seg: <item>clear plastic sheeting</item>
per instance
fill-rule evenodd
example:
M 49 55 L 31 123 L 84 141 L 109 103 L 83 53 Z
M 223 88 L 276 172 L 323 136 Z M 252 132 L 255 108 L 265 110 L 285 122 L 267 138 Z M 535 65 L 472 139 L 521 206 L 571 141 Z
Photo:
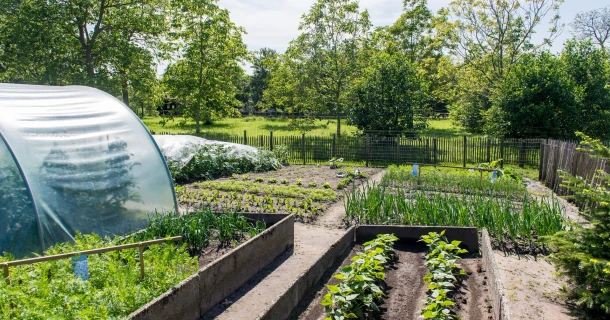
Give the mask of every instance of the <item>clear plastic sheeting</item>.
M 254 147 L 238 144 L 209 140 L 195 136 L 183 135 L 155 135 L 154 138 L 162 153 L 167 160 L 175 164 L 177 170 L 180 170 L 190 162 L 194 156 L 203 146 L 220 145 L 224 147 L 226 151 L 226 156 L 234 158 L 244 158 L 252 161 L 256 161 L 258 156 L 258 149 Z M 214 156 L 212 153 L 210 156 Z
M 0 84 L 0 161 L 0 191 L 9 190 L 0 199 L 11 204 L 0 206 L 0 252 L 5 251 L 19 257 L 33 252 L 40 253 L 54 244 L 72 240 L 76 233 L 97 233 L 101 235 L 120 235 L 142 228 L 148 220 L 148 215 L 155 211 L 163 212 L 177 210 L 172 180 L 162 155 L 148 131 L 131 110 L 115 98 L 101 91 L 86 87 L 57 87 L 5 84 Z

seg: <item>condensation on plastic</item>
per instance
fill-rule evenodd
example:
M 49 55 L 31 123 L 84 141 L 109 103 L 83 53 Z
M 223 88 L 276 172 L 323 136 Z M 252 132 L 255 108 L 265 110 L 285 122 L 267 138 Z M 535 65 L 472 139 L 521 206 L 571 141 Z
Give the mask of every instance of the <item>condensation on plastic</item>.
M 161 136 L 157 135 L 154 138 L 162 153 L 168 160 L 176 164 L 176 169 L 180 170 L 190 162 L 193 157 L 202 146 L 209 145 L 221 145 L 225 147 L 227 157 L 244 158 L 256 162 L 259 149 L 254 147 L 238 144 L 209 140 L 194 136 L 184 135 L 165 135 Z
M 172 179 L 162 156 L 152 137 L 134 113 L 117 99 L 101 91 L 92 88 L 75 86 L 64 87 L 0 84 L 0 132 L 7 145 L 0 145 L 0 168 L 11 173 L 0 176 L 0 189 L 10 190 L 14 197 L 32 197 L 21 201 L 24 205 L 0 205 L 0 231 L 7 234 L 0 236 L 0 252 L 6 251 L 20 257 L 33 252 L 40 253 L 56 243 L 73 240 L 76 233 L 97 233 L 103 236 L 124 234 L 142 228 L 147 223 L 149 213 L 173 211 L 177 209 Z

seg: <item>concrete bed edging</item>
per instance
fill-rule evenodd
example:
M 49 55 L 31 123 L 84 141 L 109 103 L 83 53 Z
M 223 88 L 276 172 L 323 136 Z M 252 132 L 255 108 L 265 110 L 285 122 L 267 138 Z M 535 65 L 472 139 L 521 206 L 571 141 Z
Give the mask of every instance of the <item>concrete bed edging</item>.
M 334 263 L 336 259 L 344 254 L 352 246 L 355 236 L 355 227 L 351 227 L 330 247 L 328 251 L 319 258 L 309 269 L 304 272 L 290 285 L 288 290 L 280 296 L 264 311 L 256 319 L 267 320 L 286 319 L 299 303 L 320 280 L 324 274 Z
M 288 318 L 291 313 L 301 300 L 317 283 L 330 266 L 334 263 L 337 258 L 341 256 L 356 243 L 364 242 L 372 239 L 378 234 L 394 234 L 403 242 L 416 243 L 422 235 L 432 232 L 438 232 L 446 230 L 445 234 L 449 240 L 460 240 L 469 251 L 479 252 L 479 234 L 477 228 L 465 227 L 445 227 L 413 226 L 379 226 L 364 225 L 349 228 L 313 266 L 298 277 L 284 294 L 278 297 L 265 311 L 258 315 L 256 319 L 265 320 L 283 320 Z
M 494 319 L 499 320 L 511 320 L 511 315 L 504 289 L 500 273 L 494 255 L 489 235 L 487 229 L 482 229 L 481 246 L 481 254 L 484 267 L 490 281 L 491 293 L 490 291 L 493 309 Z
M 145 320 L 171 319 L 197 320 L 215 305 L 223 300 L 239 288 L 276 258 L 294 245 L 294 215 L 282 215 L 283 219 L 276 223 L 278 217 L 264 217 L 267 215 L 259 215 L 259 221 L 274 223 L 262 233 L 244 243 L 206 266 L 201 267 L 199 271 L 150 302 L 129 315 L 129 319 Z

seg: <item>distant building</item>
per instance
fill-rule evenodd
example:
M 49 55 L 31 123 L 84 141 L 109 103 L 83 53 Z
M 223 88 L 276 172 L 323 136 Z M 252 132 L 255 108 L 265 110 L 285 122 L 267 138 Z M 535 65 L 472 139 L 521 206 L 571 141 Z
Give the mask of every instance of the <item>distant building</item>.
M 163 103 L 164 104 L 157 109 L 159 115 L 164 116 L 175 116 L 177 117 L 182 116 L 182 104 L 178 99 L 170 98 L 164 98 Z

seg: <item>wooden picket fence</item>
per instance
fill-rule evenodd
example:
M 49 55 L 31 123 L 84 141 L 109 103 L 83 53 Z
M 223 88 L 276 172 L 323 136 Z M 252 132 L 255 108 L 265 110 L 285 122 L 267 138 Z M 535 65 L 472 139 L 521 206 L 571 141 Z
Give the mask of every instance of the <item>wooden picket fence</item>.
M 608 159 L 594 157 L 589 153 L 577 150 L 579 145 L 578 142 L 572 141 L 549 140 L 544 143 L 541 149 L 541 158 L 539 178 L 546 186 L 550 188 L 558 195 L 569 195 L 570 193 L 566 188 L 562 187 L 563 180 L 559 171 L 562 171 L 568 174 L 581 177 L 594 186 L 600 182 L 598 172 L 600 171 L 610 172 L 610 167 L 608 164 Z M 582 207 L 587 204 L 577 203 L 578 206 Z
M 534 167 L 538 167 L 540 163 L 540 150 L 544 139 L 520 139 L 486 138 L 464 136 L 439 138 L 435 137 L 421 137 L 387 136 L 369 134 L 361 136 L 344 136 L 338 137 L 334 134 L 329 136 L 287 135 L 277 136 L 272 133 L 261 135 L 249 135 L 245 130 L 242 135 L 201 133 L 201 137 L 212 140 L 242 144 L 264 149 L 271 150 L 280 145 L 286 146 L 290 156 L 290 163 L 297 164 L 316 164 L 327 163 L 332 158 L 343 158 L 345 162 L 359 165 L 376 166 L 385 166 L 393 164 L 411 163 L 470 166 L 502 159 L 504 164 Z M 179 134 L 165 132 L 157 133 L 152 134 Z

